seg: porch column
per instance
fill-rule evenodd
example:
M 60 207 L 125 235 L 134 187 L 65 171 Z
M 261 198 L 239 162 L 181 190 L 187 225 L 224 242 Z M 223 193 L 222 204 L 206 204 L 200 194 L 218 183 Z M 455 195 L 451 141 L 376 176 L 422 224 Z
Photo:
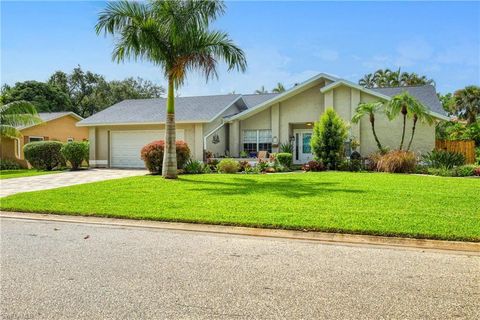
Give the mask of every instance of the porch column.
M 239 157 L 240 147 L 240 125 L 239 120 L 235 120 L 230 123 L 229 130 L 229 145 L 230 149 L 229 149 L 231 158 L 232 157 Z
M 351 91 L 351 118 L 355 114 L 355 110 L 360 102 L 360 91 L 352 88 Z M 356 139 L 356 140 L 360 142 L 360 124 L 361 122 L 356 123 L 358 124 L 352 123 L 350 120 L 351 126 L 351 135 L 353 135 Z M 361 152 L 361 145 L 358 149 L 359 152 Z
M 271 122 L 272 138 L 277 145 L 276 147 L 272 147 L 272 152 L 279 152 L 279 146 L 281 143 L 285 143 L 289 141 L 280 141 L 280 113 L 279 104 L 277 104 L 271 107 Z M 275 140 L 276 137 L 276 142 Z
M 96 158 L 96 128 L 94 127 L 89 127 L 89 152 L 89 165 L 92 167 L 96 167 L 96 162 L 95 164 Z
M 203 131 L 203 124 L 201 123 L 196 123 L 194 129 L 194 139 L 195 143 L 194 152 L 194 159 L 202 161 L 203 160 L 203 156 L 204 150 L 207 146 L 204 146 Z

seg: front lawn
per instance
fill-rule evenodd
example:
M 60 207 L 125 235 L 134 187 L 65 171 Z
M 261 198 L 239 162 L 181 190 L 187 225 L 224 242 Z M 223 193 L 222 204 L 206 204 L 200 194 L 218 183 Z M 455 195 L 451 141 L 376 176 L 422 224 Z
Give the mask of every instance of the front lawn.
M 32 176 L 43 175 L 48 174 L 59 173 L 63 171 L 41 171 L 33 169 L 21 169 L 19 170 L 0 170 L 0 179 L 5 179 L 16 178 Z
M 219 224 L 352 233 L 458 240 L 480 241 L 480 179 L 470 178 L 445 178 L 426 176 L 374 173 L 323 172 L 319 173 L 258 175 L 183 175 L 177 180 L 165 180 L 158 176 L 134 177 L 15 195 L 2 199 L 0 208 L 7 210 L 105 216 L 110 217 Z

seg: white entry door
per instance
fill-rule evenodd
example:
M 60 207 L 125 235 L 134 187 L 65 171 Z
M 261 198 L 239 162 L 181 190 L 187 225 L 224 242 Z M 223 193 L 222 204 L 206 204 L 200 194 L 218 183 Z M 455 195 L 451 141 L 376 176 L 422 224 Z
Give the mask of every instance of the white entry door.
M 294 164 L 303 164 L 309 161 L 313 160 L 313 155 L 311 149 L 310 142 L 312 135 L 312 129 L 295 129 L 294 132 L 295 141 L 294 142 Z
M 110 131 L 110 167 L 125 168 L 144 168 L 145 166 L 143 161 L 140 156 L 141 150 L 146 144 L 156 140 L 164 140 L 164 130 L 133 130 L 129 131 Z M 177 140 L 184 140 L 184 130 L 177 130 L 176 135 Z

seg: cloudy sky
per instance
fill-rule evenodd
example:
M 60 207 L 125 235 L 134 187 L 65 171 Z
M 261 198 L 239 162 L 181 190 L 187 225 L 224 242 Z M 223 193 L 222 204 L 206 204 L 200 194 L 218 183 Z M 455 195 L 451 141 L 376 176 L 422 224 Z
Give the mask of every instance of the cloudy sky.
M 224 67 L 220 67 L 220 79 L 207 82 L 197 74 L 192 74 L 180 92 L 182 96 L 236 92 L 241 93 L 250 93 L 263 85 L 270 90 L 278 81 L 289 87 L 320 72 L 330 73 L 356 82 L 364 74 L 385 67 L 424 74 L 434 79 L 440 92 L 449 92 L 470 84 L 480 84 L 480 2 L 290 2 L 270 1 L 266 2 L 236 1 L 227 3 L 227 12 L 213 27 L 228 32 L 238 45 L 246 51 L 248 62 L 248 71 L 243 74 L 233 72 L 228 74 Z M 93 30 L 98 14 L 105 6 L 105 2 L 84 1 L 22 2 L 1 1 L 1 83 L 13 84 L 18 81 L 33 80 L 44 81 L 56 70 L 71 71 L 78 63 L 85 69 L 104 75 L 109 80 L 138 76 L 164 85 L 163 73 L 147 62 L 127 62 L 119 65 L 111 61 L 112 39 L 97 36 Z

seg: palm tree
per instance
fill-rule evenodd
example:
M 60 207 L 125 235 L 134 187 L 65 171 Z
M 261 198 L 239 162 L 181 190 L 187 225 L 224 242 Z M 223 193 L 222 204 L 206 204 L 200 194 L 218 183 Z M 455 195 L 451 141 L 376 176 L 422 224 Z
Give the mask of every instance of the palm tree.
M 375 130 L 375 113 L 379 112 L 384 106 L 383 102 L 374 102 L 370 103 L 359 103 L 358 107 L 356 108 L 355 113 L 352 119 L 352 123 L 358 123 L 364 116 L 368 115 L 372 130 L 373 135 L 377 145 L 378 149 L 382 152 L 385 150 L 381 144 Z
M 164 178 L 177 178 L 177 169 L 175 139 L 175 89 L 182 85 L 186 77 L 188 71 L 199 70 L 204 74 L 207 80 L 213 77 L 218 77 L 217 70 L 217 64 L 219 60 L 226 62 L 229 70 L 246 71 L 246 61 L 244 52 L 236 46 L 226 33 L 209 29 L 210 24 L 226 11 L 223 1 L 198 1 L 192 0 L 178 1 L 158 0 L 145 3 L 141 2 L 123 0 L 118 2 L 109 2 L 106 8 L 99 16 L 96 26 L 97 34 L 103 33 L 113 35 L 116 41 L 113 52 L 113 60 L 120 62 L 129 59 L 139 59 L 149 61 L 161 69 L 168 82 L 165 133 L 165 148 L 162 172 Z
M 374 88 L 376 84 L 375 83 L 375 79 L 373 74 L 371 73 L 365 75 L 364 76 L 362 79 L 360 79 L 358 83 L 362 86 L 368 88 Z
M 268 93 L 268 92 L 262 84 L 262 87 L 259 89 L 255 90 L 255 92 L 253 93 L 258 94 L 264 94 Z
M 428 110 L 424 105 L 417 101 L 417 103 L 415 103 L 411 106 L 409 111 L 408 116 L 413 119 L 413 124 L 412 128 L 411 137 L 410 139 L 406 150 L 409 151 L 413 140 L 416 128 L 416 125 L 418 121 L 425 123 L 432 124 L 434 120 L 432 116 L 428 113 Z
M 272 92 L 275 93 L 282 93 L 286 91 L 286 90 L 283 84 L 279 82 L 276 87 L 272 89 Z
M 480 87 L 471 85 L 473 86 L 468 86 L 461 90 L 457 90 L 454 94 L 454 108 L 457 112 L 461 118 L 467 119 L 468 124 L 472 124 L 476 122 L 477 116 L 480 115 Z
M 408 148 L 410 147 L 413 137 L 415 130 L 416 123 L 418 119 L 425 120 L 429 117 L 427 113 L 427 109 L 415 98 L 407 92 L 403 92 L 395 96 L 390 100 L 387 106 L 387 115 L 391 121 L 400 114 L 402 114 L 403 120 L 402 135 L 399 150 L 403 149 L 405 135 L 406 125 L 407 116 L 414 118 L 414 125 L 412 129 L 412 136 Z
M 4 105 L 0 105 L 0 136 L 4 137 L 13 138 L 17 138 L 23 136 L 17 128 L 36 124 L 43 122 L 38 115 L 38 114 L 34 105 L 29 102 L 25 101 L 14 101 Z

